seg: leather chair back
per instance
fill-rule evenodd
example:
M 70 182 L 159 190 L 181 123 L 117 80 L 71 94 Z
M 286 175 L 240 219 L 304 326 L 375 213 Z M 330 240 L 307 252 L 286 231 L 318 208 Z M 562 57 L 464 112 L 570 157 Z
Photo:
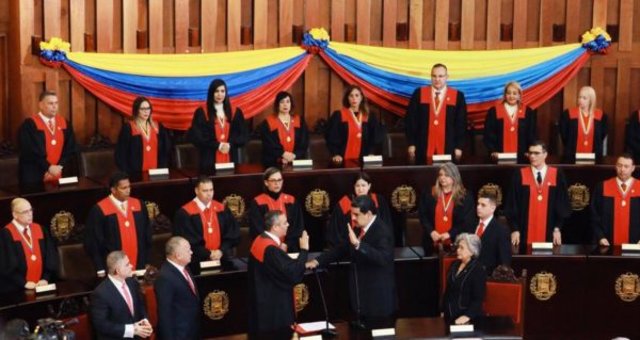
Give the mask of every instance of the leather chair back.
M 326 145 L 326 142 L 324 136 L 319 134 L 310 134 L 309 137 L 309 151 L 308 149 L 309 158 L 313 160 L 314 164 L 316 163 L 321 164 L 328 164 L 331 159 L 331 155 Z
M 89 282 L 95 278 L 96 274 L 94 266 L 89 257 L 86 253 L 82 244 L 78 243 L 79 244 L 67 244 L 58 246 L 58 251 L 60 262 L 59 277 L 64 280 L 75 280 L 85 282 Z
M 6 187 L 17 186 L 18 184 L 19 169 L 18 168 L 18 156 L 12 156 L 0 158 L 0 174 L 3 174 L 0 177 L 0 187 Z
M 198 169 L 199 159 L 198 151 L 196 147 L 188 142 L 184 144 L 179 144 L 175 145 L 174 150 L 174 154 L 175 164 L 176 168 L 181 169 Z
M 103 149 L 84 151 L 80 153 L 80 175 L 86 177 L 97 179 L 102 179 L 110 177 L 117 169 L 114 157 L 114 150 L 110 148 L 106 149 Z
M 248 164 L 262 164 L 262 141 L 258 139 L 250 139 L 245 145 L 243 149 L 241 163 Z

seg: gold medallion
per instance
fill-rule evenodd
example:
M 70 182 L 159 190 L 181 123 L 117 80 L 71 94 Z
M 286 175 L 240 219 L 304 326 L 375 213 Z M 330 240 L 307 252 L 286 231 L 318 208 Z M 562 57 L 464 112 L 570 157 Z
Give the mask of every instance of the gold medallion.
M 291 137 L 289 136 L 286 137 L 286 142 L 289 143 L 291 142 Z
M 213 233 L 213 228 L 209 227 L 208 229 L 208 233 L 211 234 Z
M 146 150 L 147 152 L 151 151 L 151 146 L 149 145 L 146 146 Z
M 537 197 L 538 202 L 539 201 L 542 201 L 543 199 L 543 197 L 540 193 Z
M 129 227 L 130 225 L 129 221 L 125 221 L 124 225 L 126 226 L 124 227 Z
M 446 216 L 444 216 L 443 219 L 444 222 L 447 222 L 448 221 L 448 217 Z
M 515 130 L 514 126 L 513 128 L 512 126 L 510 129 L 511 132 L 514 132 Z
M 434 120 L 434 125 L 437 125 L 435 126 L 439 125 L 439 124 L 438 120 Z
M 625 207 L 627 204 L 626 200 L 622 200 L 621 203 L 622 207 Z
M 31 255 L 31 260 L 35 262 L 37 259 L 36 255 Z
M 589 145 L 588 144 L 588 141 L 584 141 L 583 144 L 585 146 Z
M 224 135 L 226 134 L 221 134 L 220 139 L 223 140 L 224 140 L 226 136 Z
M 360 132 L 358 133 L 357 134 L 357 138 L 361 138 L 362 134 Z
M 51 139 L 51 145 L 55 146 L 56 144 L 57 146 L 57 142 L 54 138 L 52 141 Z

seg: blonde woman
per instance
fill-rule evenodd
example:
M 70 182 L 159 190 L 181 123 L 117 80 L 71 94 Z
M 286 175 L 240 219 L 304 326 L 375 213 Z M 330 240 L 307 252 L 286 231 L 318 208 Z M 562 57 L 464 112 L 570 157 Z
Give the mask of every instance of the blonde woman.
M 585 86 L 580 89 L 578 97 L 578 106 L 564 111 L 561 116 L 559 122 L 559 132 L 564 146 L 563 163 L 575 163 L 576 153 L 595 153 L 596 159 L 601 159 L 603 152 L 603 142 L 607 134 L 607 115 L 602 112 L 602 110 L 596 108 L 596 94 L 594 89 L 589 86 Z
M 522 103 L 522 88 L 518 82 L 513 81 L 506 84 L 504 88 L 503 98 L 501 102 L 489 110 L 486 117 L 483 137 L 484 143 L 492 159 L 497 159 L 498 153 L 517 153 L 517 157 L 518 163 L 526 163 L 527 161 L 525 154 L 529 145 L 536 140 L 536 111 Z
M 426 254 L 431 254 L 434 244 L 451 242 L 460 233 L 464 231 L 472 224 L 475 217 L 475 206 L 473 195 L 464 186 L 457 166 L 450 161 L 440 166 L 435 185 L 429 190 L 425 191 L 422 195 L 419 204 L 419 216 L 421 224 L 423 227 L 423 246 Z

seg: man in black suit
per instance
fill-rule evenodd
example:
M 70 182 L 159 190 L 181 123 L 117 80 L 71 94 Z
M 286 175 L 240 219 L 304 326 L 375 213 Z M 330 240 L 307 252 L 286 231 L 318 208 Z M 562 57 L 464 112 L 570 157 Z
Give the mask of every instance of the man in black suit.
M 480 251 L 479 260 L 486 270 L 487 275 L 491 275 L 494 269 L 499 265 L 511 266 L 511 246 L 508 229 L 494 216 L 497 204 L 497 198 L 495 194 L 488 192 L 479 192 L 476 210 L 478 218 L 478 222 L 475 228 L 475 234 L 480 237 L 482 246 Z
M 138 338 L 148 338 L 154 330 L 146 318 L 147 316 L 138 282 L 132 276 L 132 266 L 126 254 L 122 251 L 113 251 L 107 257 L 106 262 L 108 270 L 108 277 L 92 292 L 91 305 L 91 319 L 98 339 L 109 339 Z
M 375 205 L 369 196 L 365 195 L 356 197 L 351 203 L 351 213 L 357 225 L 353 228 L 348 224 L 344 227 L 348 229 L 348 240 L 325 252 L 316 259 L 307 262 L 307 268 L 324 267 L 331 263 L 344 258 L 350 258 L 353 275 L 349 275 L 350 298 L 352 307 L 358 318 L 357 326 L 368 328 L 384 324 L 390 320 L 397 308 L 394 268 L 394 255 L 393 236 L 389 228 L 376 215 L 377 211 Z
M 190 244 L 184 237 L 174 236 L 168 240 L 165 247 L 166 261 L 162 266 L 154 286 L 158 309 L 158 339 L 162 340 L 182 339 L 180 340 L 200 339 L 200 299 L 193 279 L 187 268 L 192 256 Z

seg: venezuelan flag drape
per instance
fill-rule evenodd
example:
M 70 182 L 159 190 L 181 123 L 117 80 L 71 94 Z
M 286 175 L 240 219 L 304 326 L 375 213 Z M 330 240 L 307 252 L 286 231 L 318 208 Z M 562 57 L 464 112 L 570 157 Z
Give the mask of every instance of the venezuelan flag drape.
M 524 89 L 524 102 L 535 108 L 551 98 L 577 73 L 593 53 L 605 52 L 610 43 L 608 35 L 598 27 L 584 34 L 582 43 L 539 48 L 489 51 L 441 51 L 400 49 L 331 42 L 325 29 L 314 29 L 305 34 L 301 47 L 294 47 L 207 54 L 174 54 L 166 55 L 90 53 L 69 52 L 69 44 L 56 38 L 41 44 L 41 61 L 50 66 L 64 68 L 76 81 L 101 100 L 126 115 L 131 115 L 131 104 L 136 96 L 142 95 L 151 99 L 154 109 L 154 117 L 169 128 L 183 130 L 188 128 L 194 110 L 205 103 L 209 82 L 215 78 L 223 78 L 227 83 L 233 105 L 241 107 L 248 118 L 260 112 L 271 103 L 276 93 L 290 87 L 304 71 L 311 57 L 317 53 L 345 82 L 361 85 L 369 99 L 381 107 L 400 116 L 404 115 L 410 96 L 416 88 L 430 84 L 430 66 L 443 61 L 449 68 L 449 85 L 465 93 L 470 118 L 480 128 L 487 109 L 501 99 L 504 84 L 510 81 L 518 81 Z

